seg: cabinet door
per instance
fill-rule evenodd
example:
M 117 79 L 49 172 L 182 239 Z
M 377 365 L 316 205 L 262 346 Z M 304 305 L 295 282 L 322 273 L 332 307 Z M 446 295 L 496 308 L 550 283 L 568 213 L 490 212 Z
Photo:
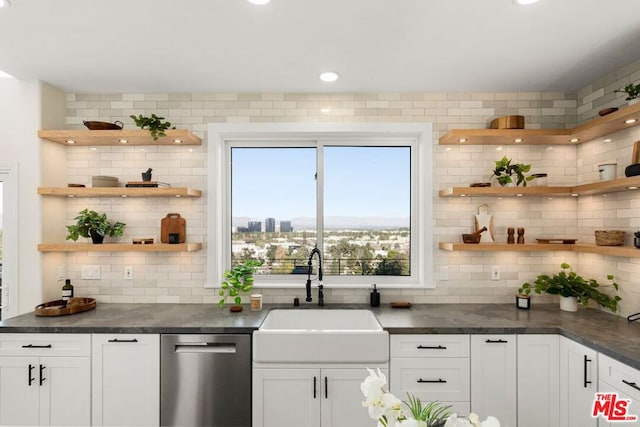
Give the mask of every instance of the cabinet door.
M 609 393 L 614 392 L 618 394 L 617 399 L 627 399 L 631 401 L 627 409 L 627 415 L 636 415 L 639 419 L 634 422 L 618 422 L 620 421 L 613 422 L 607 421 L 601 413 L 596 420 L 599 427 L 616 427 L 620 426 L 631 427 L 636 427 L 640 426 L 640 401 L 632 395 L 625 392 L 601 379 L 599 382 L 598 391 L 604 393 Z
M 591 413 L 597 387 L 597 353 L 593 350 L 564 337 L 560 337 L 560 425 L 568 427 L 596 427 L 598 423 L 596 418 L 591 417 Z
M 39 365 L 37 357 L 0 357 L 0 425 L 4 426 L 15 425 L 29 425 L 33 426 L 39 424 L 39 387 L 38 373 Z
M 516 427 L 517 417 L 516 413 L 517 405 L 516 397 L 517 387 L 516 352 L 517 348 L 515 335 L 471 335 L 471 411 L 479 415 L 483 419 L 490 415 L 497 417 L 500 421 L 502 427 Z
M 302 369 L 254 368 L 253 373 L 253 427 L 320 427 L 321 378 L 320 369 Z M 351 410 L 358 411 L 361 406 Z
M 518 405 L 518 427 L 559 427 L 559 335 L 530 335 L 518 335 L 517 339 Z
M 365 399 L 360 386 L 368 374 L 365 368 L 355 369 L 321 369 L 321 413 L 322 427 L 369 427 L 376 424 L 369 416 L 367 408 L 362 407 L 362 403 Z M 388 377 L 386 368 L 380 370 Z M 397 398 L 404 399 L 403 395 Z
M 40 425 L 61 426 L 85 426 L 91 424 L 91 416 L 90 357 L 41 357 L 39 361 L 39 367 L 42 371 L 42 385 L 40 389 Z
M 153 426 L 159 424 L 160 401 L 159 384 L 159 362 L 160 356 L 159 335 L 149 334 L 132 335 L 128 334 L 93 334 L 92 386 L 92 415 L 93 425 L 116 426 Z

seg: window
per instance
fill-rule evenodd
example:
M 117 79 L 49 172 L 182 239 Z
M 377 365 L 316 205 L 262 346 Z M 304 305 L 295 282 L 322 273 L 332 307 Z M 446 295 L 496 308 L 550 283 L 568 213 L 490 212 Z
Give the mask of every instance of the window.
M 211 125 L 209 134 L 210 162 L 210 194 L 216 194 L 209 200 L 209 286 L 216 286 L 221 272 L 232 264 L 248 258 L 262 259 L 264 263 L 256 277 L 256 286 L 299 286 L 301 274 L 307 274 L 309 253 L 316 245 L 322 251 L 325 286 L 391 285 L 431 287 L 432 243 L 431 231 L 425 228 L 431 225 L 431 126 L 399 125 L 345 127 L 335 130 L 309 125 L 248 125 L 243 129 L 233 125 Z

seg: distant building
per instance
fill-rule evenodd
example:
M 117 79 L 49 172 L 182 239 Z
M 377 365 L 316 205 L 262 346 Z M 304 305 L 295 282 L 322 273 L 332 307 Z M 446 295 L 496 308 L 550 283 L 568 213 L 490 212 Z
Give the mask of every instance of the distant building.
M 291 225 L 291 221 L 280 221 L 280 232 L 292 232 L 293 230 Z
M 271 233 L 275 232 L 275 228 L 276 224 L 275 218 L 266 218 L 265 221 L 265 232 Z
M 262 230 L 262 222 L 260 221 L 249 221 L 248 224 L 248 231 L 251 232 L 261 232 Z
M 240 233 L 245 233 L 249 232 L 249 231 L 248 227 L 246 227 L 238 226 L 237 228 L 237 232 Z

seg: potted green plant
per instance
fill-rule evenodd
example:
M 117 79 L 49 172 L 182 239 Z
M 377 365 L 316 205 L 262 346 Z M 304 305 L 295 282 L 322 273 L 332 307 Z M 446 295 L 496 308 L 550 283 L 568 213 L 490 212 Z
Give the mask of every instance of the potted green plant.
M 134 121 L 136 125 L 142 129 L 146 128 L 150 130 L 150 133 L 153 139 L 156 140 L 160 137 L 166 136 L 164 131 L 172 127 L 170 122 L 163 122 L 164 118 L 153 114 L 149 117 L 141 115 L 137 116 L 131 114 L 130 116 Z M 175 127 L 171 128 L 175 130 Z
M 262 265 L 262 261 L 252 259 L 248 259 L 243 262 L 234 266 L 223 273 L 223 280 L 219 294 L 221 298 L 218 305 L 223 308 L 227 296 L 234 299 L 235 305 L 230 308 L 231 311 L 242 311 L 240 292 L 249 292 L 252 288 L 254 280 L 253 275 L 258 269 Z
M 84 209 L 75 217 L 76 223 L 75 225 L 66 226 L 68 233 L 65 239 L 76 241 L 80 236 L 87 238 L 91 237 L 93 243 L 99 244 L 102 243 L 105 236 L 119 237 L 123 235 L 123 231 L 126 224 L 118 221 L 114 223 L 108 221 L 106 214 L 98 214 L 96 211 Z
M 538 294 L 544 292 L 555 295 L 561 295 L 560 308 L 566 311 L 576 311 L 578 303 L 586 306 L 592 300 L 601 306 L 607 308 L 613 312 L 617 312 L 618 302 L 622 299 L 617 295 L 611 296 L 605 293 L 601 292 L 599 288 L 603 286 L 594 279 L 585 279 L 574 272 L 568 263 L 562 263 L 560 272 L 552 276 L 546 275 L 539 275 L 533 285 L 525 283 L 519 288 L 519 292 L 528 295 L 532 289 Z M 609 285 L 618 291 L 619 285 L 613 281 L 614 276 L 608 274 L 607 279 L 611 281 Z
M 528 181 L 534 180 L 534 176 L 525 176 L 524 174 L 530 171 L 531 165 L 516 163 L 510 163 L 513 161 L 505 156 L 502 159 L 495 161 L 495 168 L 493 171 L 493 176 L 497 177 L 498 183 L 502 186 L 513 184 L 516 186 L 522 185 L 524 187 L 526 187 Z
M 635 233 L 634 231 L 634 246 L 639 249 L 640 249 L 640 231 L 636 231 Z
M 624 93 L 628 96 L 624 99 L 631 102 L 628 104 L 631 105 L 639 101 L 640 99 L 640 84 L 629 84 L 621 89 L 613 91 L 619 93 Z

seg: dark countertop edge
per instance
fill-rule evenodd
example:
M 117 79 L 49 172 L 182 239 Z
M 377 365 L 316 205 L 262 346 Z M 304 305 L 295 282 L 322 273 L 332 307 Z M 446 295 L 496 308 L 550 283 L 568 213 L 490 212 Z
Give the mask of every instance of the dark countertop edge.
M 133 326 L 121 327 L 61 327 L 33 326 L 34 327 L 23 326 L 19 327 L 4 327 L 0 328 L 0 333 L 54 333 L 77 334 L 103 334 L 107 333 L 120 334 L 133 334 L 137 333 L 148 334 L 250 334 L 259 327 L 155 327 L 137 327 Z

